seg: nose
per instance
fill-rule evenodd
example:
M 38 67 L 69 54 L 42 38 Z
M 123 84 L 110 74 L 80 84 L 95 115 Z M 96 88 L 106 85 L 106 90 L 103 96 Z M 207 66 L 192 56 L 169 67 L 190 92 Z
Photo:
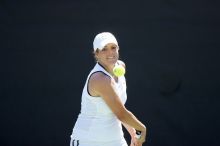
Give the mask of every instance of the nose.
M 111 49 L 109 49 L 107 53 L 109 55 L 114 55 L 115 53 L 115 51 Z

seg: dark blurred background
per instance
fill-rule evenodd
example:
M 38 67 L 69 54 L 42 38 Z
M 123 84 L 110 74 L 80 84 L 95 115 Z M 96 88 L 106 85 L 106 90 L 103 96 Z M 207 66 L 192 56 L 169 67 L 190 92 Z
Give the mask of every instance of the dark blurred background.
M 92 0 L 66 0 L 60 1 L 56 0 L 50 1 L 0 0 L 0 7 L 0 63 L 0 146 L 68 146 L 72 129 L 80 109 L 81 92 L 88 74 L 95 64 L 92 53 L 92 44 L 94 36 L 98 33 L 104 31 L 111 31 L 119 41 L 121 59 L 127 64 L 127 84 L 128 100 L 126 106 L 131 111 L 142 121 L 146 124 L 149 130 L 149 136 L 146 145 L 151 146 L 219 146 L 220 112 L 219 104 L 220 90 L 220 35 L 220 2 L 216 0 L 187 0 L 183 1 L 173 0 L 134 1 L 130 0 L 112 1 Z M 129 142 L 129 135 L 125 131 L 125 137 Z

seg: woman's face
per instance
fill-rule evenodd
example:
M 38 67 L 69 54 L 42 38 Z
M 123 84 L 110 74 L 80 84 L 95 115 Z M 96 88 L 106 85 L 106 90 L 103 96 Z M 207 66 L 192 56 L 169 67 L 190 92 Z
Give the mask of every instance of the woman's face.
M 117 45 L 113 43 L 111 43 L 107 44 L 102 50 L 96 52 L 95 54 L 98 61 L 99 62 L 103 65 L 108 68 L 110 67 L 110 68 L 114 67 L 114 66 L 117 61 L 119 57 L 119 53 L 118 51 L 119 49 Z

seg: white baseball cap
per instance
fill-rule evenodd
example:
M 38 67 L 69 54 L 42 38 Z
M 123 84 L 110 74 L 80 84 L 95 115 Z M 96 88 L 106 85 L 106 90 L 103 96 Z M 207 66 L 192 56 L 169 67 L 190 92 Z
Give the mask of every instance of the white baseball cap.
M 98 34 L 97 34 L 94 39 L 93 44 L 94 51 L 98 50 L 96 49 L 102 50 L 106 44 L 111 43 L 113 43 L 117 45 L 118 47 L 118 43 L 115 37 L 112 33 L 108 32 L 103 32 Z

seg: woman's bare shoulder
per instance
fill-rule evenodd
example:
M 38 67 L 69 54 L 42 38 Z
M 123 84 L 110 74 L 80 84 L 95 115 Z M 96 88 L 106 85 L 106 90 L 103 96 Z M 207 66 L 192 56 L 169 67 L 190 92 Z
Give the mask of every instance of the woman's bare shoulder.
M 96 85 L 102 85 L 106 84 L 111 83 L 111 77 L 103 72 L 99 71 L 101 72 L 96 72 L 92 74 L 89 80 L 90 83 Z

